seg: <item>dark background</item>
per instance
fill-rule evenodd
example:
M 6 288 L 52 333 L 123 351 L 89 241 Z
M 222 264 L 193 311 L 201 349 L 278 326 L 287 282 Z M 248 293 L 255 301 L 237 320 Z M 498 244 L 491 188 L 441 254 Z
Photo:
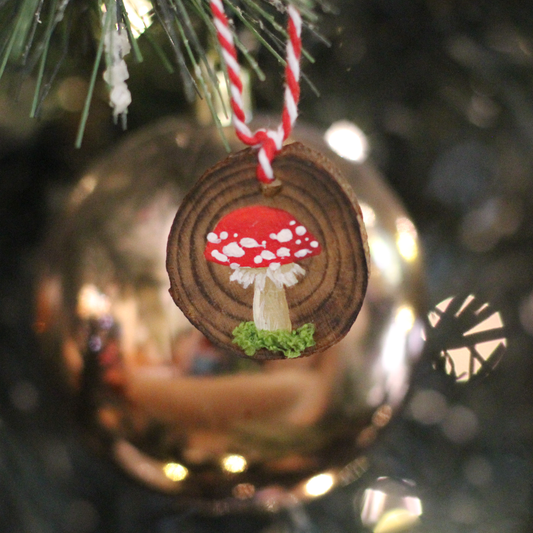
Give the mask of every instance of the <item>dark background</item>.
M 460 444 L 451 442 L 439 427 L 415 423 L 407 414 L 397 417 L 372 450 L 373 468 L 358 485 L 336 492 L 292 515 L 207 518 L 198 516 L 193 509 L 179 509 L 173 500 L 143 489 L 85 447 L 72 421 L 69 406 L 38 348 L 31 324 L 33 284 L 38 251 L 71 186 L 95 157 L 108 151 L 130 132 L 170 114 L 193 114 L 180 92 L 179 76 L 169 74 L 148 53 L 144 64 L 130 64 L 132 98 L 126 134 L 113 125 L 102 88 L 97 88 L 82 149 L 73 148 L 79 113 L 57 105 L 53 90 L 41 120 L 30 120 L 31 80 L 19 87 L 15 74 L 4 77 L 0 90 L 0 531 L 8 533 L 169 532 L 254 531 L 362 531 L 352 502 L 367 481 L 381 475 L 415 480 L 424 508 L 421 532 L 527 533 L 532 530 L 531 509 L 533 410 L 530 386 L 533 324 L 533 8 L 525 1 L 472 1 L 344 0 L 336 3 L 340 16 L 324 15 L 321 32 L 333 42 L 329 48 L 306 34 L 306 45 L 317 60 L 303 69 L 323 95 L 319 99 L 304 85 L 300 119 L 324 128 L 339 118 L 356 122 L 369 137 L 372 158 L 402 199 L 417 225 L 425 251 L 430 308 L 448 296 L 473 293 L 500 311 L 507 328 L 508 347 L 500 365 L 486 379 L 460 386 L 423 364 L 413 379 L 411 395 L 426 389 L 441 391 L 452 405 L 465 407 L 475 414 L 478 424 L 474 437 Z M 258 53 L 268 81 L 254 84 L 257 109 L 270 111 L 280 109 L 281 76 L 274 60 L 264 53 Z M 77 58 L 67 61 L 55 84 L 72 75 L 87 79 L 94 48 L 82 33 L 74 44 Z M 472 481 L 471 468 L 475 462 L 489 469 L 484 483 Z

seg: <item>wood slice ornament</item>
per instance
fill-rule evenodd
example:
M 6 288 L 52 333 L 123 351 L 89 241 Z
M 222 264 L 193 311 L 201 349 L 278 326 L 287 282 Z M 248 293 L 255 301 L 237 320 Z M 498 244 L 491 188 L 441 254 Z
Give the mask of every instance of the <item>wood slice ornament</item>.
M 172 225 L 167 248 L 167 268 L 171 284 L 170 292 L 175 302 L 189 319 L 210 341 L 240 355 L 261 359 L 293 358 L 323 351 L 338 342 L 350 329 L 362 305 L 369 276 L 369 250 L 361 212 L 354 192 L 338 170 L 322 155 L 296 142 L 283 148 L 272 162 L 277 183 L 266 187 L 256 180 L 257 154 L 255 149 L 246 149 L 229 157 L 205 173 L 185 197 Z
M 253 147 L 233 155 L 206 172 L 185 198 L 172 226 L 167 249 L 167 266 L 173 299 L 193 324 L 213 342 L 240 354 L 261 359 L 293 358 L 324 350 L 337 342 L 348 332 L 360 309 L 368 281 L 369 254 L 361 213 L 353 192 L 337 170 L 322 156 L 297 143 L 283 148 L 283 142 L 288 138 L 298 113 L 302 21 L 298 10 L 290 4 L 288 8 L 284 104 L 281 123 L 276 130 L 259 129 L 254 133 L 247 127 L 242 101 L 243 86 L 232 32 L 221 0 L 210 0 L 212 15 L 229 80 L 233 121 L 238 139 Z

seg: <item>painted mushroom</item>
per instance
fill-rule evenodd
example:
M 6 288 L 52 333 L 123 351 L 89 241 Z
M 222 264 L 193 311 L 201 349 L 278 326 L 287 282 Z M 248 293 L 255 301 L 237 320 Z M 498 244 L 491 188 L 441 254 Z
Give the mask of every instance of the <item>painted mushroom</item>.
M 207 260 L 229 266 L 233 271 L 230 277 L 230 281 L 236 281 L 246 288 L 254 283 L 253 313 L 254 323 L 258 330 L 276 331 L 281 330 L 291 331 L 292 327 L 284 287 L 290 287 L 298 283 L 298 277 L 305 275 L 305 270 L 297 264 L 297 260 L 321 254 L 321 246 L 315 237 L 289 213 L 281 209 L 256 205 L 234 210 L 220 220 L 212 232 L 207 235 L 207 244 L 204 254 Z

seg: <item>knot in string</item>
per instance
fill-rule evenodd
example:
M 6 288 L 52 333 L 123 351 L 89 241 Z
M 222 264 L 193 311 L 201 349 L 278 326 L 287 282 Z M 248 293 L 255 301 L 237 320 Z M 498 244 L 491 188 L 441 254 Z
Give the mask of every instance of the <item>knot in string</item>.
M 238 137 L 244 144 L 258 148 L 258 158 L 257 177 L 260 182 L 268 184 L 275 180 L 271 164 L 276 154 L 282 149 L 283 143 L 289 136 L 298 115 L 298 105 L 300 94 L 299 79 L 300 75 L 301 37 L 301 17 L 297 9 L 289 5 L 287 11 L 288 15 L 285 78 L 284 104 L 281 123 L 276 130 L 260 129 L 252 133 L 245 121 L 245 115 L 242 96 L 243 88 L 237 54 L 228 20 L 225 14 L 222 0 L 210 0 L 210 4 L 219 42 L 222 50 L 222 54 L 227 70 L 230 83 L 231 105 L 233 113 L 233 123 Z

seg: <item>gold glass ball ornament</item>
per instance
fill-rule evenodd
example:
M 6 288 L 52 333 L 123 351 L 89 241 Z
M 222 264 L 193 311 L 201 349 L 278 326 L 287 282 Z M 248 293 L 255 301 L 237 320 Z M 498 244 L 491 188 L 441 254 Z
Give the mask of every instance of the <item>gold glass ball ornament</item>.
M 409 385 L 411 369 L 421 351 L 424 286 L 419 243 L 414 225 L 374 167 L 364 159 L 361 143 L 344 124 L 326 135 L 311 127 L 297 126 L 292 138 L 322 152 L 336 164 L 354 189 L 363 211 L 371 257 L 371 274 L 366 297 L 357 320 L 344 340 L 327 350 L 302 359 L 255 361 L 215 347 L 187 321 L 168 293 L 169 281 L 165 267 L 167 240 L 172 221 L 185 194 L 205 170 L 227 156 L 217 129 L 173 118 L 134 134 L 81 178 L 46 245 L 36 299 L 36 323 L 44 353 L 54 361 L 71 393 L 74 411 L 89 442 L 114 459 L 125 471 L 150 487 L 174 495 L 182 503 L 193 502 L 208 511 L 227 512 L 242 508 L 274 509 L 287 504 L 321 496 L 337 485 L 353 481 L 365 470 L 365 450 L 399 408 Z M 226 133 L 233 150 L 242 149 L 229 128 Z

